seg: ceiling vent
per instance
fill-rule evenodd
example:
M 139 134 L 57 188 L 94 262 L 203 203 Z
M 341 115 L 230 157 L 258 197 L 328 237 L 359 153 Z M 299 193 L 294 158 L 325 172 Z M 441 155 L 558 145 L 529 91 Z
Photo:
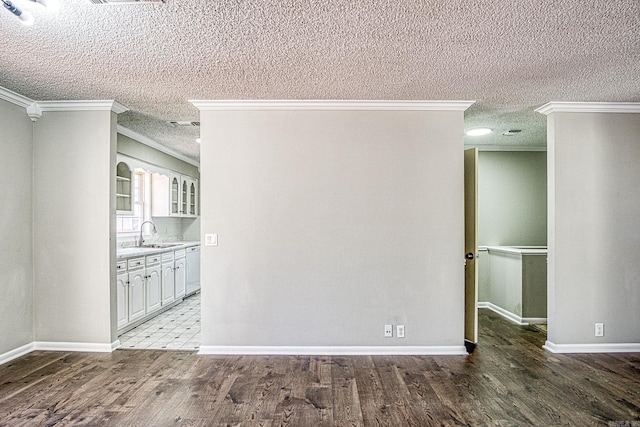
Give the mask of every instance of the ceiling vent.
M 504 136 L 513 136 L 523 131 L 520 129 L 512 129 L 503 133 Z
M 89 0 L 90 3 L 97 4 L 130 4 L 151 3 L 166 3 L 166 0 Z
M 166 122 L 175 127 L 177 126 L 184 127 L 193 126 L 198 127 L 200 126 L 200 122 L 196 121 L 168 121 Z

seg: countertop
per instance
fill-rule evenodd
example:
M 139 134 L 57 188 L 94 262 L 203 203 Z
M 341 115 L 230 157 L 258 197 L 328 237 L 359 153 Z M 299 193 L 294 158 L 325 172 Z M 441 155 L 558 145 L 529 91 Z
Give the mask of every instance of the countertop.
M 193 246 L 201 245 L 199 241 L 182 241 L 180 242 L 167 242 L 157 243 L 160 245 L 172 245 L 167 247 L 160 247 L 156 248 L 152 247 L 136 247 L 118 248 L 116 259 L 125 259 L 139 256 L 143 256 L 157 253 L 168 252 Z

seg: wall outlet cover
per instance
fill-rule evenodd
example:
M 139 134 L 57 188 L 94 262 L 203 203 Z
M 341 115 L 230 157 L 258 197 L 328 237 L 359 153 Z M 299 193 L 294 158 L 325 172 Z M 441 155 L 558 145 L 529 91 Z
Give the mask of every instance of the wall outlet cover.
M 404 338 L 405 336 L 405 329 L 404 325 L 397 325 L 397 335 L 396 333 L 397 338 Z
M 595 323 L 595 336 L 598 337 L 603 337 L 604 335 L 604 324 L 602 323 Z
M 218 246 L 218 235 L 216 234 L 206 234 L 205 237 L 205 246 Z
M 384 336 L 387 337 L 393 337 L 393 325 L 387 324 L 386 323 L 384 330 Z

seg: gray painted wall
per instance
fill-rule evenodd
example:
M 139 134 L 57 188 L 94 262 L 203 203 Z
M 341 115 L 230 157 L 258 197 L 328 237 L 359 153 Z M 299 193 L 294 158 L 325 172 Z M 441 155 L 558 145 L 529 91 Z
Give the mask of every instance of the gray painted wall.
M 549 341 L 555 344 L 569 344 L 640 343 L 640 264 L 637 257 L 640 249 L 640 114 L 602 113 L 563 113 L 555 112 L 548 115 L 549 189 Z M 597 321 L 605 324 L 605 337 L 594 337 L 594 325 Z
M 464 271 L 461 257 L 463 253 L 463 112 L 261 111 L 241 112 L 201 111 L 201 146 L 202 233 L 219 233 L 218 247 L 202 246 L 202 345 L 207 346 L 459 346 L 463 345 Z M 384 323 L 406 324 L 406 339 L 382 337 Z
M 116 115 L 108 111 L 67 111 L 63 112 L 46 112 L 34 125 L 34 234 L 35 312 L 35 341 L 110 344 L 114 335 L 115 320 L 111 315 L 111 303 L 114 296 L 111 277 L 115 269 L 115 199 L 114 180 Z
M 496 152 L 480 151 L 479 156 L 478 181 L 478 233 L 479 245 L 486 246 L 547 246 L 547 205 L 546 152 Z
M 0 144 L 2 151 L 0 158 L 0 198 L 3 202 L 3 206 L 0 210 L 0 231 L 5 249 L 0 259 L 0 287 L 2 294 L 0 301 L 0 355 L 32 342 L 34 337 L 33 333 L 33 279 L 32 256 L 32 137 L 33 127 L 25 109 L 0 99 Z

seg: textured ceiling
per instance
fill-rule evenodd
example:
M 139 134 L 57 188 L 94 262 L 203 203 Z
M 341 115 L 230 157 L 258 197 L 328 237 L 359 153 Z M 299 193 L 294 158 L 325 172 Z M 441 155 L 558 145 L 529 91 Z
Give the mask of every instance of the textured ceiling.
M 0 46 L 0 86 L 37 100 L 115 99 L 132 110 L 119 116 L 120 124 L 194 159 L 198 159 L 197 128 L 168 126 L 166 120 L 199 121 L 198 110 L 187 101 L 193 99 L 477 100 L 465 115 L 465 127 L 486 126 L 496 129 L 493 134 L 464 142 L 492 145 L 545 146 L 545 117 L 532 110 L 549 101 L 640 101 L 640 0 L 549 0 L 527 1 L 505 0 L 323 0 L 167 0 L 167 4 L 109 5 L 92 4 L 87 0 L 61 0 L 61 10 L 55 15 L 28 5 L 37 19 L 33 27 L 23 27 L 7 10 L 0 10 L 3 40 Z M 508 129 L 523 129 L 519 135 L 509 137 L 500 135 Z M 15 0 L 18 6 L 28 1 Z

